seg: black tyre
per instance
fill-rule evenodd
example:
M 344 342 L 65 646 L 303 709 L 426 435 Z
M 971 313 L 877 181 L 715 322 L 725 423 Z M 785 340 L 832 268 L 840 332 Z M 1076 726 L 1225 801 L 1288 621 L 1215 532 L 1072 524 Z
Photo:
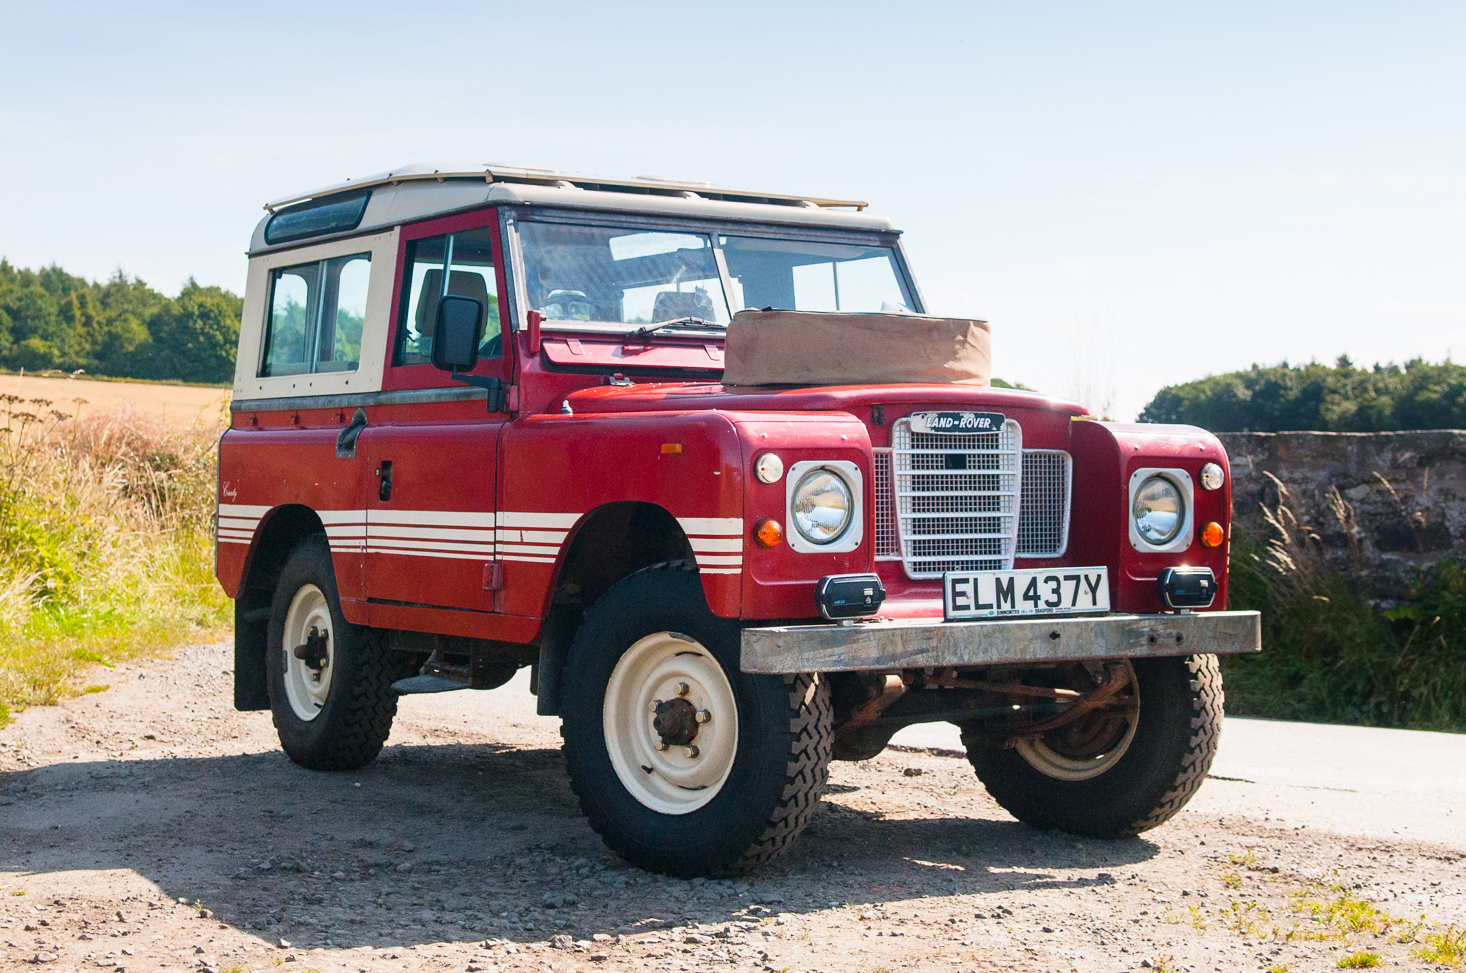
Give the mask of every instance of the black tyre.
M 371 630 L 348 623 L 341 613 L 329 547 L 323 534 L 302 539 L 291 553 L 273 594 L 266 647 L 267 683 L 274 723 L 283 748 L 293 761 L 311 769 L 329 771 L 358 769 L 376 758 L 389 734 L 398 699 L 390 688 L 399 668 L 392 653 Z
M 736 621 L 717 618 L 707 607 L 698 574 L 689 564 L 675 563 L 645 569 L 616 584 L 589 611 L 569 651 L 562 701 L 564 750 L 572 786 L 592 827 L 615 853 L 639 867 L 681 877 L 722 875 L 748 871 L 784 853 L 809 821 L 827 779 L 831 742 L 831 710 L 828 687 L 814 676 L 762 676 L 740 672 L 740 627 Z
M 970 762 L 992 797 L 1018 820 L 1040 829 L 1057 829 L 1088 837 L 1113 838 L 1132 836 L 1161 824 L 1180 810 L 1201 786 L 1215 755 L 1223 712 L 1222 680 L 1215 655 L 1133 660 L 1134 679 L 1129 689 L 1139 697 L 1131 719 L 1092 720 L 1009 749 L 986 749 L 979 726 L 963 727 L 963 741 Z

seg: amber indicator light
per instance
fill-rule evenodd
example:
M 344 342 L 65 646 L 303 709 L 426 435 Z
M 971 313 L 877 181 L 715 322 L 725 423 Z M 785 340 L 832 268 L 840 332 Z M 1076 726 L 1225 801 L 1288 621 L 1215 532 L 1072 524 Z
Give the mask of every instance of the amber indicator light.
M 1215 548 L 1221 546 L 1225 539 L 1225 531 L 1218 522 L 1209 522 L 1201 529 L 1200 538 L 1204 547 Z
M 661 445 L 661 453 L 664 455 L 674 455 L 683 453 L 683 445 L 679 443 L 665 443 Z
M 767 548 L 775 547 L 781 542 L 783 533 L 781 524 L 770 518 L 766 518 L 759 521 L 755 527 L 755 535 L 760 545 Z

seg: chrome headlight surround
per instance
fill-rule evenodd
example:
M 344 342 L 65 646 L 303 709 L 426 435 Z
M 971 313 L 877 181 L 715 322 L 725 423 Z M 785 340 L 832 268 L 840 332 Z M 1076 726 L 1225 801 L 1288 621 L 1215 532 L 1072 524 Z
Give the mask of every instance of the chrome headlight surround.
M 850 461 L 827 460 L 823 461 L 801 461 L 789 465 L 785 478 L 786 486 L 786 540 L 792 550 L 802 553 L 841 553 L 856 550 L 863 538 L 864 510 L 863 478 L 860 468 Z M 822 543 L 811 540 L 800 531 L 794 509 L 796 496 L 807 477 L 815 472 L 826 472 L 838 478 L 849 492 L 851 500 L 849 515 L 842 532 L 831 540 Z
M 1146 467 L 1135 470 L 1130 476 L 1125 513 L 1130 543 L 1135 550 L 1147 553 L 1175 553 L 1187 550 L 1193 544 L 1195 525 L 1195 491 L 1193 481 L 1189 473 L 1182 469 Z M 1141 490 L 1153 478 L 1162 478 L 1178 491 L 1183 506 L 1181 528 L 1168 543 L 1159 545 L 1151 543 L 1142 536 L 1137 526 L 1134 510 L 1137 497 Z

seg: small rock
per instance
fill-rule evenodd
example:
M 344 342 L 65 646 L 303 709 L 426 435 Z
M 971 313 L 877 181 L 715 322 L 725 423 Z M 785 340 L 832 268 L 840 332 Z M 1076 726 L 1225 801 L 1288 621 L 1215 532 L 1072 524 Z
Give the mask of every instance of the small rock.
M 346 874 L 342 871 L 333 872 L 331 878 L 338 880 L 342 880 L 346 878 Z
M 1054 928 L 1047 926 L 1043 926 L 1040 930 L 1044 933 L 1054 933 Z
M 412 872 L 413 867 L 412 863 L 408 862 L 404 862 L 396 866 L 396 871 L 400 873 Z
M 910 777 L 914 777 L 922 775 L 924 773 L 924 769 L 919 767 L 909 767 L 902 769 L 903 776 Z
M 558 949 L 569 949 L 574 946 L 574 942 L 571 936 L 562 934 L 551 937 L 551 947 Z
M 283 949 L 288 949 L 292 946 L 291 942 L 283 938 L 278 939 L 278 948 Z
M 611 935 L 603 933 L 597 933 L 592 935 L 592 941 L 598 943 L 605 943 L 612 942 L 613 938 Z
M 56 962 L 59 958 L 58 954 L 47 952 L 37 952 L 32 959 L 31 963 L 42 964 Z
M 603 953 L 595 953 L 590 956 L 590 960 L 593 962 L 604 962 L 609 958 L 607 954 Z
M 706 944 L 713 942 L 712 937 L 700 934 L 689 934 L 684 939 L 684 943 L 697 945 Z
M 398 849 L 404 852 L 414 852 L 417 847 L 412 841 L 405 840 L 397 844 Z

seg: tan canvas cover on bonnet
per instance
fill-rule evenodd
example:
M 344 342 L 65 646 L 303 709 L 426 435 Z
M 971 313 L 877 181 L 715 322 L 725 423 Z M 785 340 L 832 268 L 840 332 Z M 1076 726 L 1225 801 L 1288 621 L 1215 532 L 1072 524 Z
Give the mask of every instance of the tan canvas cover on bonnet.
M 733 316 L 726 333 L 724 384 L 736 386 L 783 385 L 943 384 L 989 386 L 991 366 L 990 335 L 987 322 L 904 314 L 744 310 Z

